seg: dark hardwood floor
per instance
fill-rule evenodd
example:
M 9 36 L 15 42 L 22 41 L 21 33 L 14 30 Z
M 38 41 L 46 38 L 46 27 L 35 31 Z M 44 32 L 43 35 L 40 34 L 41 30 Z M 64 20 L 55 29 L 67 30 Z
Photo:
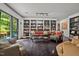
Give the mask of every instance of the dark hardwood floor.
M 23 40 L 23 42 L 21 43 L 27 51 L 27 55 L 30 56 L 57 56 L 56 47 L 56 45 L 59 44 L 53 41 L 46 42 L 42 41 L 38 41 L 38 42 L 30 40 Z M 51 52 L 54 50 L 54 53 Z

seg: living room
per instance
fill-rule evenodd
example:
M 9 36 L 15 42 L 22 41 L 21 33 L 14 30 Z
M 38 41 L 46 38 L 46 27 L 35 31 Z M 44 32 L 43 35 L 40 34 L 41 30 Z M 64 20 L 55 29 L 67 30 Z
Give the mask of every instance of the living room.
M 78 27 L 79 23 L 79 7 L 78 9 L 79 3 L 0 3 L 0 56 L 79 56 L 79 26 Z

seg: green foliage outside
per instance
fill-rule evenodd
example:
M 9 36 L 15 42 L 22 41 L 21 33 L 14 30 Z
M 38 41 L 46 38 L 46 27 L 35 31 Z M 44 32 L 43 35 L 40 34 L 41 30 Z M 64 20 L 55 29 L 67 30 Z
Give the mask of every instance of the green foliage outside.
M 1 14 L 0 14 L 0 39 L 1 37 L 3 38 L 3 37 L 12 35 L 14 37 L 15 35 L 18 35 L 16 34 L 17 33 L 17 19 L 13 17 L 13 21 L 12 22 L 14 23 L 10 25 L 10 22 L 11 22 L 11 16 L 3 12 L 1 12 Z M 12 28 L 12 30 L 10 30 L 10 26 Z M 9 33 L 12 31 L 12 34 Z M 11 26 L 12 26 L 12 27 Z
M 17 28 L 17 22 L 16 18 L 13 18 L 13 32 L 16 32 Z
M 17 19 L 15 18 L 13 18 L 13 37 L 16 37 L 17 35 Z
M 8 14 L 1 12 L 0 23 L 0 33 L 3 34 L 7 34 L 8 33 L 9 35 L 10 31 L 10 16 Z

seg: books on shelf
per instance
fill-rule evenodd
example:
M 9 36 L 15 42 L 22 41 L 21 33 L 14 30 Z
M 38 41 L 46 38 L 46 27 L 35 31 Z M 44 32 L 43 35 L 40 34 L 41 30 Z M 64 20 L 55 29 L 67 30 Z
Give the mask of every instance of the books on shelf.
M 74 17 L 70 19 L 70 35 L 79 35 L 79 16 L 75 17 Z
M 24 20 L 24 30 L 23 28 L 24 35 L 29 36 L 31 31 L 49 31 L 56 30 L 56 20 Z

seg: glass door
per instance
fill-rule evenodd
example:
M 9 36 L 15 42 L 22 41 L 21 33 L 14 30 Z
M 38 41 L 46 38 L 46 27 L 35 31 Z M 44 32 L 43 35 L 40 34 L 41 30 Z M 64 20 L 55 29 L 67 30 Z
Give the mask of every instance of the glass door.
M 12 28 L 13 26 L 12 31 L 12 37 L 14 37 L 18 38 L 18 19 L 17 19 L 13 17 L 13 22 L 12 20 L 13 24 L 12 22 L 13 25 Z
M 10 15 L 6 14 L 8 13 L 0 12 L 0 39 L 5 40 L 10 38 Z

